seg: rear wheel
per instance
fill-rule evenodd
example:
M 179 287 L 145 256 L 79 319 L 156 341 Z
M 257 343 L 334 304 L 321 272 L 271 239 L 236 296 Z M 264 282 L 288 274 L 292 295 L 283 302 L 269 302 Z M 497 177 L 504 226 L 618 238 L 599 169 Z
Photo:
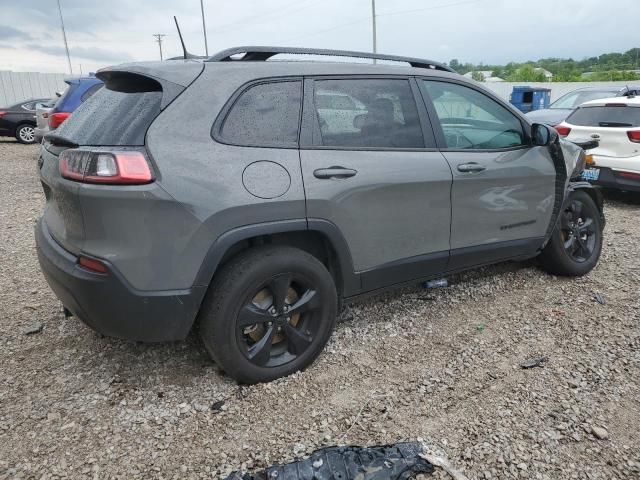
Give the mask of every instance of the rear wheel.
M 570 195 L 569 200 L 560 214 L 559 222 L 549 242 L 539 257 L 542 267 L 550 273 L 558 275 L 573 276 L 581 276 L 591 271 L 597 263 L 601 254 L 603 236 L 600 212 L 592 198 L 586 193 L 582 191 L 575 191 Z
M 15 135 L 18 142 L 25 144 L 31 144 L 35 143 L 35 127 L 28 124 L 24 124 L 17 127 Z
M 208 352 L 227 374 L 242 383 L 254 383 L 270 381 L 305 368 L 318 356 L 331 334 L 335 323 L 337 310 L 337 297 L 333 279 L 322 263 L 306 252 L 291 247 L 261 247 L 249 251 L 229 262 L 215 278 L 203 305 L 200 318 L 200 333 Z

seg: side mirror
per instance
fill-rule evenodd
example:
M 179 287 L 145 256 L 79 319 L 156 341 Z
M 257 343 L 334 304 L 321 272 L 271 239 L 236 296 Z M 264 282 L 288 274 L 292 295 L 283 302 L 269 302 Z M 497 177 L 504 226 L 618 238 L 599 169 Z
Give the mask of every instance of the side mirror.
M 555 141 L 558 135 L 556 130 L 548 125 L 535 123 L 532 127 L 532 139 L 533 145 L 538 146 L 547 146 Z

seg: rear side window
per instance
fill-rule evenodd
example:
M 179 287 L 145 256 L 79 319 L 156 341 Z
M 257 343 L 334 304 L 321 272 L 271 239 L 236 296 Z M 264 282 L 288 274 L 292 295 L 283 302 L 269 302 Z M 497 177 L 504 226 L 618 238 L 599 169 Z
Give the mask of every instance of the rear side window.
M 64 122 L 56 131 L 56 135 L 63 137 L 79 145 L 136 146 L 144 145 L 146 131 L 160 111 L 162 96 L 162 92 L 158 84 L 157 90 L 128 93 L 110 90 L 106 87 L 100 89 L 85 102 L 78 107 L 69 119 Z
M 314 104 L 317 122 L 314 144 L 319 146 L 357 148 L 423 148 L 425 145 L 414 97 L 408 81 L 404 79 L 342 79 L 340 80 L 315 80 L 314 85 Z
M 243 92 L 235 101 L 224 119 L 220 132 L 220 139 L 225 143 L 243 146 L 281 147 L 297 147 L 301 105 L 301 95 L 302 85 L 301 81 L 280 81 L 253 85 Z
M 567 122 L 579 126 L 621 127 L 636 127 L 640 126 L 640 107 L 624 106 L 595 106 L 593 107 L 583 107 L 576 110 L 567 118 Z

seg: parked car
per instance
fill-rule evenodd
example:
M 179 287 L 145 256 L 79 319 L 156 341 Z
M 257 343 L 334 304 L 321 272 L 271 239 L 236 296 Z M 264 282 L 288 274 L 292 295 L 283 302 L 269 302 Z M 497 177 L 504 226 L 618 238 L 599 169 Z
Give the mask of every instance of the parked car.
M 583 172 L 584 178 L 597 185 L 632 191 L 640 191 L 640 97 L 616 97 L 586 102 L 577 109 L 562 123 L 556 128 L 560 135 L 570 140 L 585 138 L 596 139 L 600 145 L 591 151 L 594 164 Z
M 37 133 L 43 136 L 59 127 L 79 106 L 93 95 L 103 86 L 103 81 L 92 75 L 82 77 L 65 78 L 66 88 L 51 110 L 47 114 L 48 125 L 46 129 L 43 129 Z
M 15 137 L 19 143 L 29 144 L 35 142 L 34 131 L 36 124 L 35 112 L 37 104 L 47 100 L 45 99 L 33 99 L 26 100 L 6 108 L 0 107 L 0 136 L 9 137 Z
M 562 96 L 550 105 L 548 109 L 541 109 L 527 113 L 528 118 L 534 122 L 544 123 L 553 126 L 560 124 L 565 119 L 580 105 L 588 101 L 617 96 L 640 95 L 640 86 L 613 86 L 609 87 L 595 86 L 581 88 L 568 93 Z
M 56 101 L 61 97 L 62 93 L 56 93 L 56 97 L 50 99 L 46 102 L 43 102 L 36 105 L 36 117 L 35 140 L 36 142 L 40 143 L 45 134 L 49 131 L 48 120 L 48 116 L 51 111 L 55 105 Z
M 362 295 L 497 262 L 538 257 L 545 270 L 560 275 L 583 275 L 595 267 L 600 254 L 604 221 L 599 191 L 578 180 L 584 167 L 585 151 L 559 138 L 554 128 L 532 123 L 516 109 L 481 86 L 438 63 L 420 59 L 339 51 L 248 47 L 225 50 L 203 62 L 194 60 L 131 64 L 102 69 L 97 75 L 107 85 L 77 110 L 69 121 L 46 137 L 38 164 L 47 203 L 35 231 L 41 271 L 65 308 L 101 334 L 143 341 L 183 340 L 197 320 L 206 349 L 229 375 L 243 383 L 266 382 L 306 367 L 318 356 L 334 328 L 338 306 Z M 376 64 L 267 60 L 281 53 L 374 58 L 389 61 Z M 346 123 L 345 112 L 359 113 Z

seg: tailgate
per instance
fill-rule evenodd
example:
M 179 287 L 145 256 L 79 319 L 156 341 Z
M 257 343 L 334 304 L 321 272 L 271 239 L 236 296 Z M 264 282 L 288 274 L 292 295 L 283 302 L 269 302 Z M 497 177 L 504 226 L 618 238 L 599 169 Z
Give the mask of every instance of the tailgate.
M 640 154 L 640 144 L 631 142 L 628 137 L 627 132 L 631 129 L 627 127 L 620 128 L 616 127 L 577 126 L 571 125 L 571 131 L 566 138 L 571 141 L 581 139 L 598 139 L 599 143 L 599 147 L 588 152 L 599 156 L 623 158 L 636 156 Z

